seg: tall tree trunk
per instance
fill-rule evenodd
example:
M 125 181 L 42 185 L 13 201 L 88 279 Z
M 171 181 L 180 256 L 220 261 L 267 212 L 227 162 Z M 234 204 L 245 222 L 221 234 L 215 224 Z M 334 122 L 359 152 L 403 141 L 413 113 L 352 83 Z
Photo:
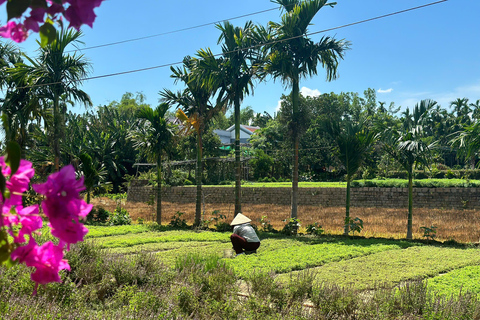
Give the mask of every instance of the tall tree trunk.
M 202 178 L 203 174 L 202 155 L 202 149 L 203 145 L 202 138 L 202 132 L 203 131 L 199 130 L 197 140 L 197 156 L 196 171 L 195 176 L 197 188 L 196 197 L 196 206 L 194 226 L 200 226 L 201 221 L 202 189 Z
M 59 116 L 60 112 L 59 109 L 59 95 L 55 93 L 53 104 L 53 119 L 54 135 L 53 139 L 54 163 L 55 171 L 59 172 L 60 150 L 60 120 Z
M 157 202 L 156 209 L 156 221 L 158 225 L 161 225 L 161 198 L 162 200 L 161 193 L 162 189 L 161 187 L 162 175 L 161 177 L 162 171 L 161 163 L 162 165 L 161 151 L 157 156 L 157 180 L 156 201 Z
M 408 212 L 407 233 L 407 239 L 412 239 L 412 231 L 413 211 L 413 172 L 411 171 L 412 172 L 408 172 Z
M 299 81 L 298 77 L 293 79 L 292 92 L 292 115 L 293 127 L 294 149 L 294 159 L 292 177 L 292 187 L 291 210 L 291 218 L 298 218 L 298 213 L 297 209 L 298 205 L 298 177 L 299 145 L 298 119 L 299 91 Z
M 242 165 L 240 155 L 240 102 L 238 96 L 236 96 L 234 102 L 234 109 L 235 131 L 235 207 L 234 216 L 241 212 L 241 181 Z
M 346 197 L 346 213 L 345 218 L 344 235 L 347 236 L 350 230 L 349 229 L 349 223 L 348 223 L 350 219 L 350 193 L 351 177 L 347 176 L 347 180 Z

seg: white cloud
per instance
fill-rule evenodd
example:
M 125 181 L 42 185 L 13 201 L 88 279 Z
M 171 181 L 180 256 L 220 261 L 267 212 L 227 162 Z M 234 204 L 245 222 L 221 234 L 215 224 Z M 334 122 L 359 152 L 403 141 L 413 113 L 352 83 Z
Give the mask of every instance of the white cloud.
M 277 104 L 276 109 L 275 109 L 277 113 L 280 111 L 281 107 L 282 100 L 279 100 Z
M 391 88 L 383 90 L 381 88 L 376 91 L 379 93 L 391 93 L 393 90 L 393 88 Z
M 426 99 L 431 99 L 437 102 L 441 107 L 446 109 L 450 108 L 450 103 L 458 98 L 468 98 L 471 102 L 475 102 L 480 96 L 480 81 L 477 81 L 476 83 L 469 85 L 459 87 L 452 89 L 454 90 L 439 93 L 437 92 L 427 92 L 407 93 L 401 94 L 404 96 L 409 97 L 404 100 L 400 104 L 403 108 L 408 107 L 412 107 L 421 100 Z
M 311 89 L 306 87 L 302 87 L 300 91 L 301 94 L 305 97 L 317 97 L 321 95 L 321 92 L 317 89 Z

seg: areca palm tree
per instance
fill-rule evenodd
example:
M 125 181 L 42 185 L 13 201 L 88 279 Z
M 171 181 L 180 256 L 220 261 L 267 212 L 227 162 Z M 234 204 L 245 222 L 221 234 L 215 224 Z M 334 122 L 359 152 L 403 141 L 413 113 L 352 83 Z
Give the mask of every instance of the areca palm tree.
M 453 107 L 453 111 L 456 115 L 457 117 L 458 123 L 463 124 L 468 124 L 471 122 L 470 119 L 470 113 L 471 111 L 469 103 L 468 104 L 469 99 L 467 98 L 457 98 L 457 99 L 451 102 L 449 106 Z
M 220 36 L 218 40 L 218 44 L 222 44 L 222 50 L 223 56 L 217 59 L 212 55 L 206 55 L 207 51 L 200 52 L 202 60 L 201 64 L 205 66 L 203 69 L 209 73 L 205 78 L 210 79 L 216 82 L 216 86 L 220 87 L 219 97 L 224 98 L 229 105 L 234 107 L 235 141 L 235 206 L 234 216 L 241 212 L 241 174 L 242 170 L 241 166 L 240 149 L 240 106 L 245 96 L 253 92 L 253 79 L 255 75 L 256 66 L 258 62 L 257 55 L 258 50 L 253 47 L 254 43 L 253 36 L 254 24 L 248 20 L 243 28 L 239 27 L 235 27 L 229 22 L 215 25 L 221 32 Z
M 408 204 L 407 239 L 412 239 L 413 203 L 413 178 L 414 168 L 419 164 L 428 167 L 431 161 L 431 152 L 436 143 L 428 143 L 426 139 L 424 125 L 427 123 L 431 109 L 436 105 L 436 102 L 431 100 L 423 100 L 417 104 L 411 114 L 408 108 L 404 114 L 400 128 L 385 128 L 381 134 L 381 140 L 385 151 L 400 164 L 407 173 L 408 179 Z
M 327 4 L 327 0 L 273 0 L 272 2 L 279 4 L 285 12 L 281 19 L 281 23 L 269 22 L 269 28 L 272 33 L 271 37 L 267 36 L 267 40 L 274 40 L 267 47 L 269 51 L 264 67 L 266 72 L 279 79 L 287 86 L 292 88 L 291 96 L 292 100 L 291 128 L 294 147 L 294 159 L 292 177 L 292 201 L 291 218 L 297 218 L 298 189 L 298 168 L 299 128 L 299 98 L 300 92 L 299 88 L 300 78 L 316 75 L 319 64 L 326 69 L 326 81 L 336 80 L 339 60 L 343 58 L 345 52 L 349 47 L 349 42 L 332 38 L 327 36 L 323 37 L 316 43 L 307 37 L 307 29 L 315 15 Z
M 171 104 L 175 104 L 179 107 L 181 112 L 177 112 L 186 127 L 193 127 L 197 137 L 197 159 L 195 177 L 197 189 L 196 197 L 195 226 L 199 226 L 201 221 L 202 180 L 203 176 L 203 166 L 202 162 L 203 156 L 203 142 L 202 138 L 207 124 L 225 105 L 219 100 L 213 105 L 210 100 L 213 99 L 218 88 L 213 81 L 205 80 L 206 71 L 202 69 L 204 65 L 199 59 L 188 56 L 184 58 L 182 67 L 171 67 L 172 74 L 171 77 L 175 79 L 175 84 L 179 81 L 183 82 L 187 87 L 183 90 L 176 92 L 166 89 L 160 92 L 162 100 Z M 205 50 L 200 50 L 199 55 L 212 55 L 209 49 Z
M 4 44 L 0 44 L 0 89 L 5 90 L 4 99 L 0 98 L 0 110 L 3 116 L 3 126 L 5 133 L 5 137 L 6 141 L 17 141 L 21 148 L 22 152 L 22 157 L 25 157 L 25 147 L 28 141 L 28 133 L 27 126 L 30 120 L 41 115 L 39 99 L 29 88 L 25 88 L 29 82 L 24 78 L 16 76 L 14 72 L 16 65 L 20 65 L 23 63 L 22 54 L 17 47 L 9 43 Z
M 327 131 L 333 136 L 338 148 L 338 158 L 345 168 L 347 173 L 346 206 L 346 210 L 344 231 L 344 235 L 348 235 L 349 231 L 349 227 L 348 222 L 350 218 L 350 185 L 355 175 L 362 164 L 367 154 L 373 145 L 375 138 L 375 132 L 368 129 L 368 123 L 366 119 L 362 119 L 357 122 L 346 118 L 342 123 L 331 121 L 327 122 Z
M 145 130 L 141 132 L 137 131 L 133 131 L 131 135 L 137 149 L 142 148 L 154 156 L 157 166 L 157 181 L 156 200 L 157 204 L 156 213 L 156 222 L 161 226 L 161 204 L 162 154 L 169 145 L 173 134 L 171 126 L 166 122 L 165 115 L 169 107 L 168 103 L 162 103 L 155 109 L 145 106 L 137 112 L 137 118 L 144 121 L 144 126 Z
M 63 135 L 64 117 L 67 110 L 65 101 L 77 101 L 87 106 L 92 106 L 91 100 L 87 93 L 79 89 L 81 82 L 88 74 L 90 65 L 83 55 L 71 54 L 66 54 L 65 50 L 70 45 L 75 45 L 80 43 L 79 39 L 83 34 L 79 31 L 63 29 L 56 33 L 56 39 L 45 47 L 40 46 L 39 55 L 35 60 L 25 56 L 31 65 L 19 64 L 10 72 L 20 79 L 25 79 L 28 84 L 39 98 L 52 102 L 53 116 L 53 145 L 55 169 L 58 171 L 60 163 L 60 141 Z

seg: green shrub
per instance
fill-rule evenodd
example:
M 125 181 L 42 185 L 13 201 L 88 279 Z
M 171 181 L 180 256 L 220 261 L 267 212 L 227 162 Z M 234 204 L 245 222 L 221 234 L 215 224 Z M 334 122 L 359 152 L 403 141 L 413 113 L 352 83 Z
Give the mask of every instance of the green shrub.
M 94 224 L 98 223 L 102 224 L 107 222 L 111 214 L 110 212 L 102 207 L 95 207 L 97 208 L 93 208 L 87 216 L 86 220 L 86 224 Z
M 166 184 L 173 186 L 181 186 L 185 185 L 186 180 L 188 180 L 188 173 L 184 171 L 177 169 L 175 169 L 171 171 L 171 175 L 166 179 Z M 190 184 L 192 184 L 190 180 Z
M 286 235 L 296 235 L 299 228 L 301 226 L 300 221 L 298 218 L 290 218 L 286 224 L 280 232 Z M 282 220 L 285 222 L 288 220 Z
M 268 220 L 267 216 L 262 216 L 262 218 L 260 218 L 260 223 L 262 227 L 261 226 L 261 231 L 266 232 L 272 232 L 276 231 L 273 226 L 274 225 L 270 224 L 270 220 Z
M 126 225 L 130 225 L 131 223 L 131 219 L 129 214 L 127 210 L 124 208 L 119 207 L 115 210 L 111 216 L 109 221 L 111 226 Z
M 169 224 L 172 228 L 179 229 L 184 229 L 189 228 L 185 219 L 181 219 L 181 216 L 186 213 L 184 213 L 179 211 L 177 211 L 172 218 L 172 219 Z
M 325 231 L 321 228 L 323 227 L 317 222 L 313 223 L 315 224 L 311 224 L 307 225 L 306 230 L 307 234 L 318 236 L 319 236 Z

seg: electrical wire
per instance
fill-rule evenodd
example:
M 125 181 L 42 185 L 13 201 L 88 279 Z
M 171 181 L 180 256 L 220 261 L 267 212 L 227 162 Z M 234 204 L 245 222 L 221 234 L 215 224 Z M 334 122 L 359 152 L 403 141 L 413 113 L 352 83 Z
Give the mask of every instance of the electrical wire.
M 274 8 L 268 9 L 238 16 L 228 19 L 219 20 L 214 22 L 211 22 L 189 27 L 184 28 L 170 31 L 151 35 L 119 41 L 94 46 L 78 49 L 73 50 L 65 51 L 67 53 L 93 49 L 111 46 L 117 45 L 130 42 L 153 38 L 180 32 L 191 30 L 208 26 L 227 21 L 234 20 L 263 13 L 275 10 L 277 10 L 282 7 L 276 7 Z
M 351 23 L 331 28 L 309 33 L 307 34 L 269 42 L 260 44 L 245 48 L 223 53 L 215 54 L 212 56 L 216 57 L 241 51 L 253 49 L 259 47 L 273 44 L 291 40 L 302 37 L 314 35 L 351 26 L 360 24 L 407 12 L 431 6 L 439 4 L 449 0 L 440 0 L 434 2 L 419 6 L 414 7 L 399 11 Z M 73 81 L 78 82 L 116 76 L 127 74 L 140 72 L 172 66 L 177 65 L 184 62 L 176 62 L 174 63 L 170 63 L 149 67 L 114 73 L 97 76 L 88 77 L 76 80 Z M 61 82 L 52 82 L 49 83 L 25 86 L 21 87 L 17 87 L 17 89 L 23 89 L 53 85 L 63 83 Z

